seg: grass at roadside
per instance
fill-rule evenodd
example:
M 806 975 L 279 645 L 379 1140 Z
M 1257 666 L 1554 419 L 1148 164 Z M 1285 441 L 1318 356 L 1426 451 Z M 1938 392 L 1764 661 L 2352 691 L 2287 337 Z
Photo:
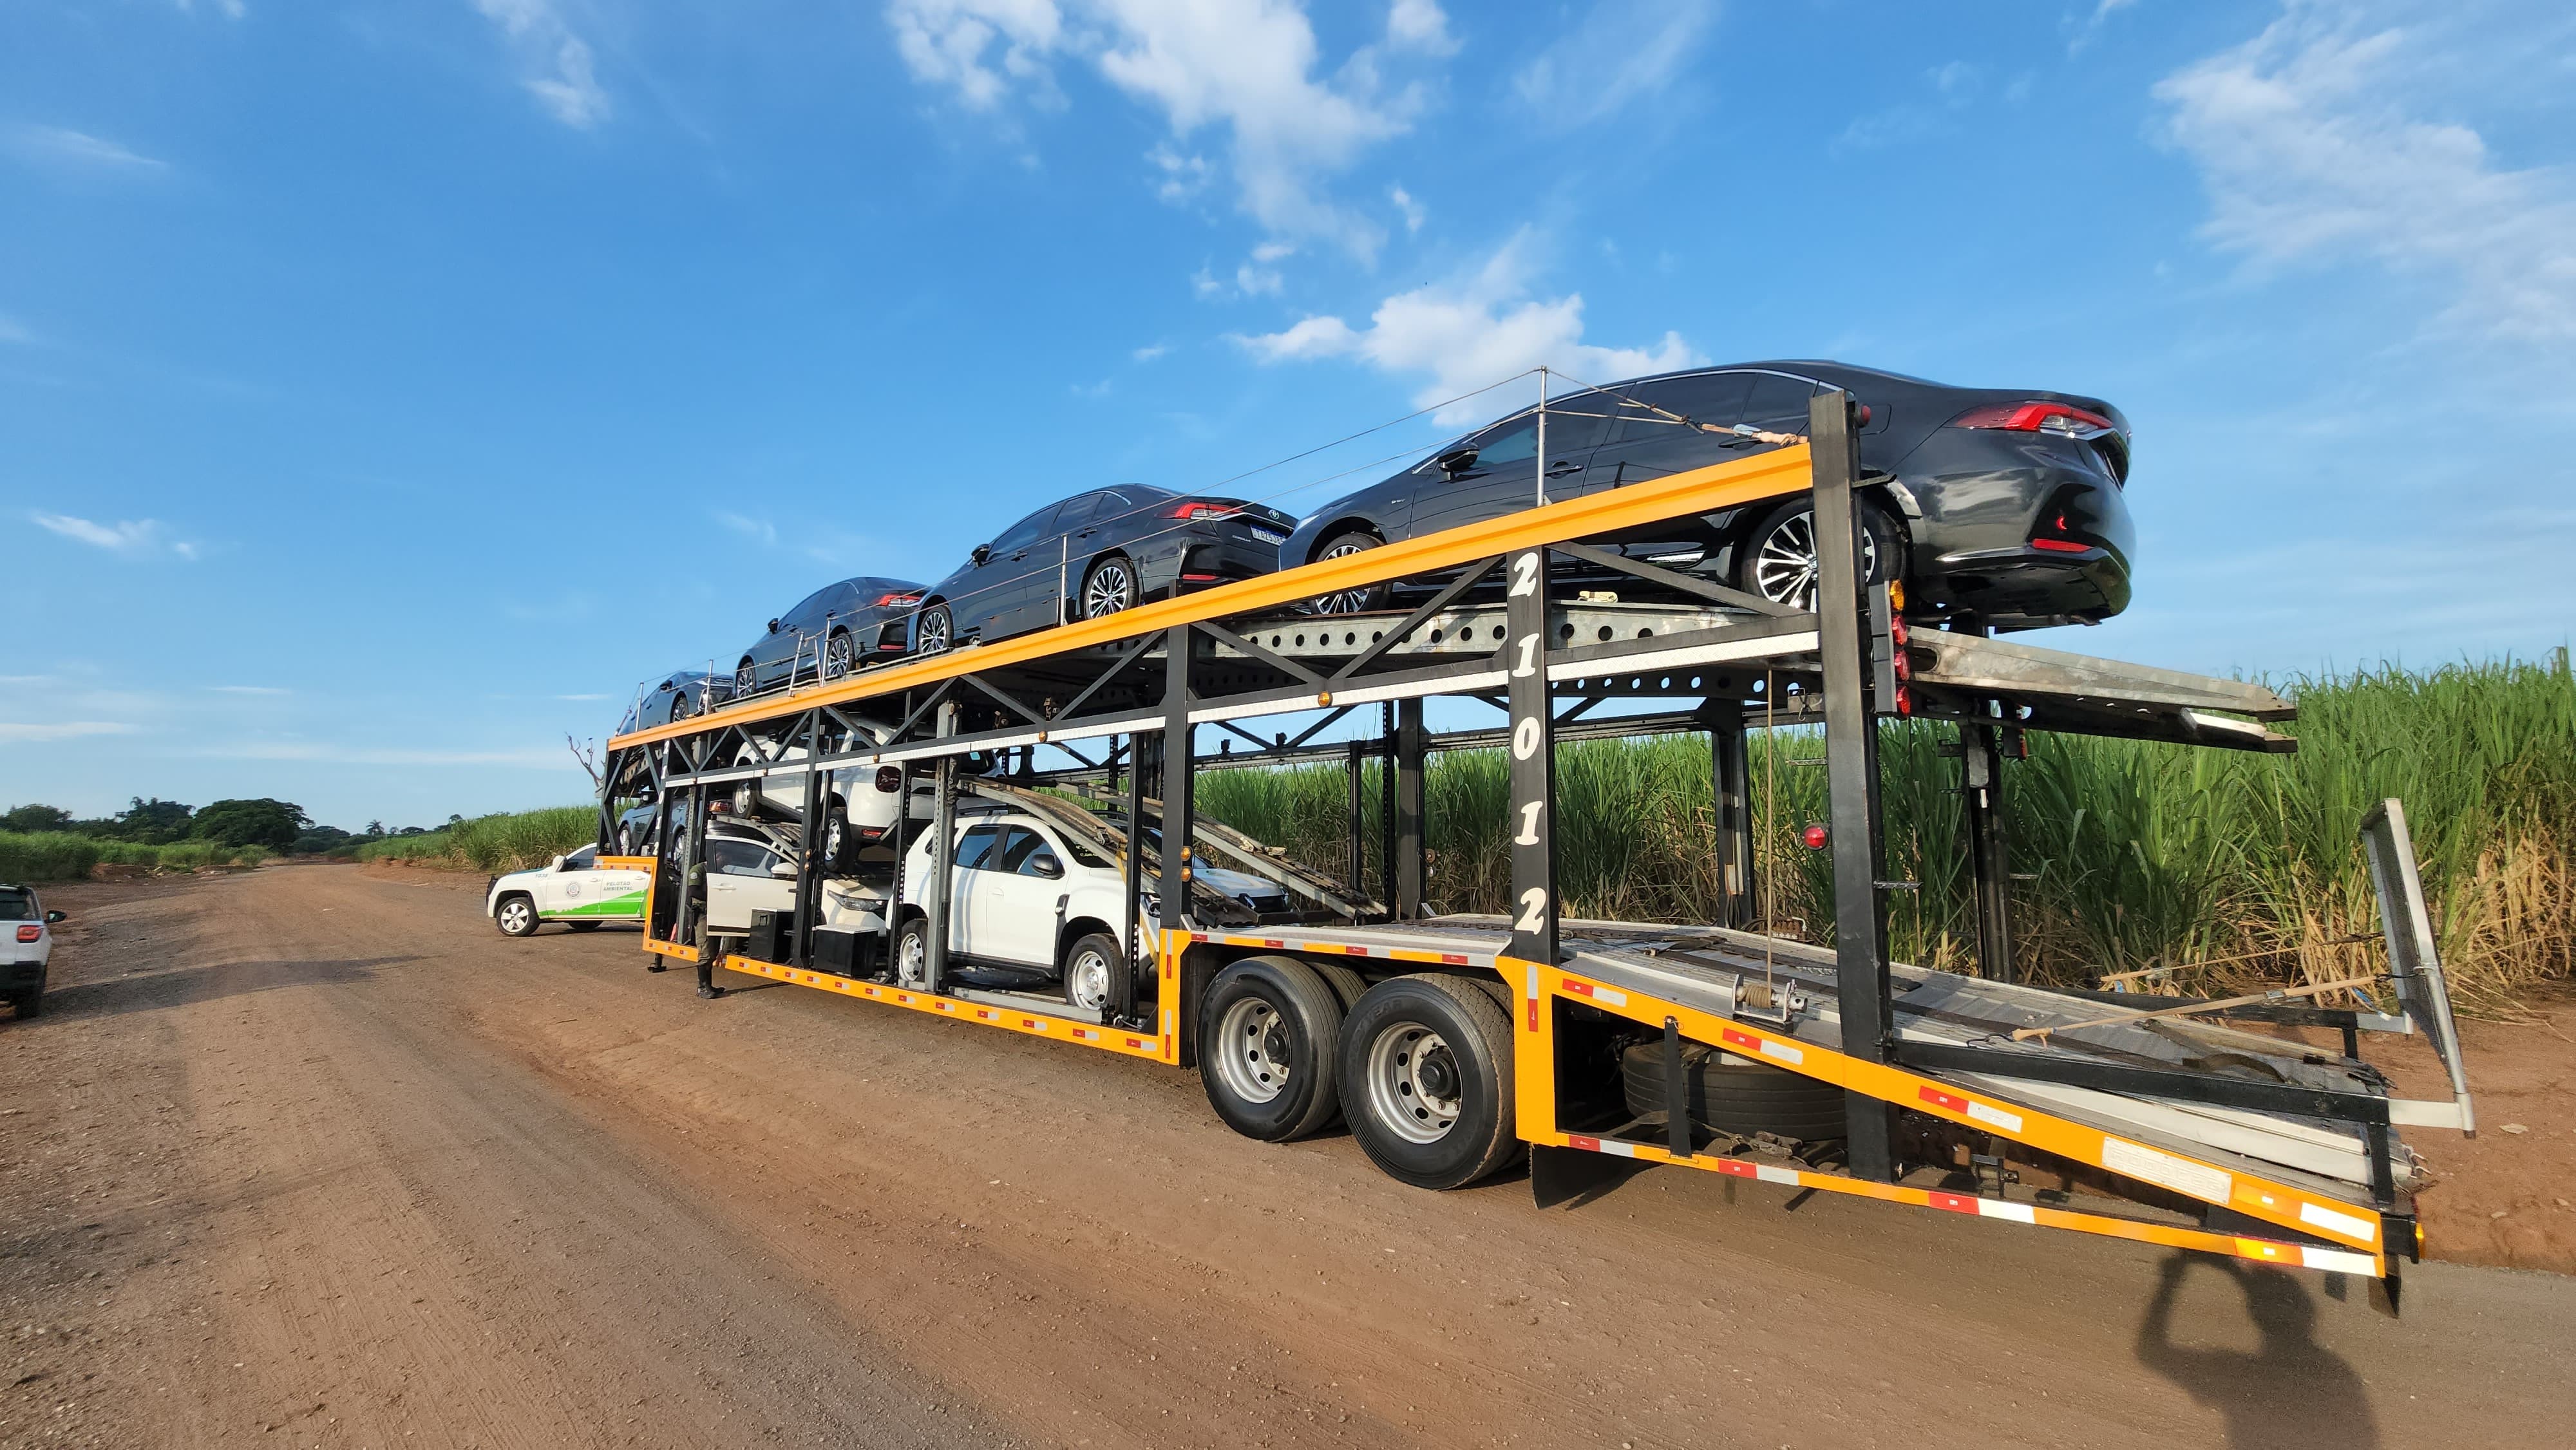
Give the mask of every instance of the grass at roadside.
M 255 865 L 272 854 L 258 846 L 234 848 L 208 842 L 186 841 L 159 846 L 97 839 L 63 832 L 24 833 L 0 832 L 0 880 L 27 883 L 84 879 L 99 862 L 163 870 L 192 870 L 202 866 Z
M 568 806 L 524 812 L 488 815 L 425 834 L 390 838 L 359 847 L 357 854 L 361 861 L 382 860 L 407 864 L 491 871 L 508 871 L 543 865 L 557 854 L 567 853 L 596 840 L 598 814 L 592 806 Z
M 2345 939 L 2377 930 L 2376 908 L 2356 836 L 2363 813 L 2385 796 L 2404 801 L 2455 991 L 2472 1011 L 2508 1015 L 2521 993 L 2576 966 L 2576 691 L 2565 668 L 2504 661 L 2414 672 L 2390 668 L 2288 682 L 2301 710 L 2298 754 L 2269 756 L 2073 736 L 2030 736 L 2030 759 L 2007 767 L 2005 805 L 2013 842 L 2018 963 L 2038 980 L 2089 986 L 2100 973 L 2173 966 L 2184 990 L 2286 980 L 2322 981 L 2385 968 L 2375 945 Z M 1560 753 L 1559 862 L 1569 915 L 1710 921 L 1716 912 L 1709 749 L 1703 737 L 1670 737 L 1571 744 Z M 1885 727 L 1882 742 L 1890 876 L 1921 884 L 1891 898 L 1892 945 L 1902 959 L 1965 969 L 1975 953 L 1955 760 L 1939 753 L 1952 727 L 1915 721 Z M 1822 754 L 1810 731 L 1753 741 L 1755 815 L 1770 918 L 1781 931 L 1823 941 L 1831 931 L 1829 860 L 1794 843 L 1799 827 L 1826 817 L 1824 772 L 1797 763 Z M 1502 911 L 1508 891 L 1507 772 L 1499 751 L 1435 757 L 1426 777 L 1432 899 L 1451 910 Z M 1338 875 L 1345 865 L 1346 774 L 1339 766 L 1207 771 L 1199 779 L 1201 809 Z M 1379 793 L 1373 769 L 1365 793 L 1373 843 Z

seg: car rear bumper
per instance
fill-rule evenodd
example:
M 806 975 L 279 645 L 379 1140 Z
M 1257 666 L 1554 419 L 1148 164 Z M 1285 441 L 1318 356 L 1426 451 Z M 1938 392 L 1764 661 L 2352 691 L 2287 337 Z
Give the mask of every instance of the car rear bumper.
M 11 990 L 35 986 L 44 980 L 47 962 L 41 958 L 25 958 L 0 962 L 0 990 Z
M 2130 601 L 2134 532 L 2123 490 L 2097 469 L 2052 458 L 2044 449 L 2013 444 L 1993 450 L 1992 466 L 1918 474 L 1910 467 L 1901 476 L 1924 512 L 1910 520 L 1910 612 L 1972 614 L 2003 629 L 2106 619 L 2123 611 Z M 2061 546 L 2054 549 L 2033 544 L 2035 536 Z

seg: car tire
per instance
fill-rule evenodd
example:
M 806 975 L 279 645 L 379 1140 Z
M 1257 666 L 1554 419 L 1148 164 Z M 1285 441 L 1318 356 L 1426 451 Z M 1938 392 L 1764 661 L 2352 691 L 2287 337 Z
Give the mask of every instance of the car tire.
M 1806 1142 L 1836 1141 L 1847 1137 L 1846 1093 L 1834 1084 L 1735 1055 L 1702 1043 L 1685 1043 L 1681 1051 L 1687 1116 L 1695 1124 L 1743 1136 L 1766 1132 Z M 1623 1092 L 1630 1111 L 1640 1117 L 1669 1112 L 1662 1039 L 1654 1039 L 1627 1047 L 1621 1058 Z
M 1111 553 L 1094 562 L 1085 576 L 1078 598 L 1078 617 L 1084 619 L 1096 619 L 1132 608 L 1141 599 L 1141 589 L 1133 563 L 1123 554 Z
M 835 802 L 827 808 L 823 837 L 823 865 L 826 872 L 839 873 L 849 870 L 853 853 L 851 843 L 855 834 L 848 825 L 846 810 Z
M 930 939 L 929 925 L 926 917 L 917 915 L 905 921 L 897 934 L 890 964 L 896 984 L 914 990 L 926 990 Z
M 515 938 L 526 938 L 535 934 L 541 922 L 531 897 L 515 893 L 502 898 L 495 906 L 495 921 L 503 935 Z
M 1254 957 L 1233 963 L 1217 974 L 1201 1004 L 1199 1019 L 1200 1075 L 1213 1110 L 1235 1132 L 1260 1141 L 1283 1142 L 1309 1135 L 1330 1123 L 1340 1107 L 1336 1078 L 1336 1047 L 1343 1016 L 1338 999 L 1323 978 L 1302 962 L 1290 957 Z
M 1812 503 L 1794 498 L 1767 511 L 1737 544 L 1734 570 L 1738 589 L 1812 612 L 1817 585 Z M 1866 536 L 1866 583 L 1904 577 L 1906 542 L 1902 528 L 1886 510 L 1865 497 L 1855 500 Z
M 1443 1190 L 1468 1186 L 1501 1168 L 1518 1153 L 1510 1020 L 1492 997 L 1473 982 L 1446 975 L 1422 974 L 1388 979 L 1371 989 L 1345 1023 L 1339 1050 L 1346 1122 L 1365 1153 L 1383 1172 L 1415 1187 Z
M 948 606 L 942 603 L 923 610 L 916 618 L 913 634 L 914 653 L 933 654 L 944 652 L 955 644 L 953 616 Z
M 672 692 L 669 713 L 670 719 L 674 721 L 689 718 L 697 712 L 685 688 Z
M 822 679 L 827 681 L 845 678 L 856 670 L 856 647 L 848 632 L 836 630 L 827 639 L 820 668 Z
M 40 983 L 37 987 L 16 995 L 11 1000 L 18 1018 L 29 1019 L 41 1015 L 44 986 Z
M 734 689 L 737 697 L 753 694 L 757 685 L 757 674 L 756 667 L 752 659 L 745 657 L 738 664 L 734 679 Z
M 1070 945 L 1059 967 L 1063 1000 L 1073 1009 L 1091 1012 L 1104 1011 L 1115 998 L 1115 973 L 1123 968 L 1125 952 L 1119 942 L 1105 933 L 1085 934 Z
M 1391 584 L 1381 583 L 1319 597 L 1312 603 L 1313 612 L 1324 615 L 1350 614 L 1386 608 L 1391 600 Z M 1324 543 L 1314 556 L 1315 563 L 1341 558 L 1382 547 L 1384 541 L 1373 533 L 1352 529 L 1337 535 Z

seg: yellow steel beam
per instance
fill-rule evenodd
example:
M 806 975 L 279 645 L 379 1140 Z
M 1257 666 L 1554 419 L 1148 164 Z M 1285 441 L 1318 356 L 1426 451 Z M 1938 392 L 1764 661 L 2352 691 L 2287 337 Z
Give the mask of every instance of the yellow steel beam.
M 1775 451 L 1624 486 L 1191 594 L 1150 603 L 1110 616 L 1041 630 L 1011 639 L 869 670 L 832 684 L 725 707 L 689 719 L 612 738 L 609 748 L 625 748 L 704 732 L 717 726 L 761 721 L 929 686 L 968 674 L 1134 639 L 1172 626 L 1281 608 L 1313 598 L 1397 579 L 1436 573 L 1521 548 L 1602 535 L 1678 517 L 1710 513 L 1810 487 L 1810 448 L 1801 442 Z
M 1027 1035 L 1047 1037 L 1118 1054 L 1169 1061 L 1172 1049 L 1162 1036 L 1080 1023 L 1049 1015 L 783 965 L 732 953 L 721 960 L 726 969 L 919 1012 Z
M 1502 957 L 1497 967 L 1522 1001 L 1516 1101 L 1522 1135 L 1533 1142 L 1564 1144 L 1555 1122 L 1553 1012 L 1549 1004 L 1563 998 L 1657 1028 L 1670 1016 L 1685 1037 L 1921 1112 L 2293 1230 L 2337 1241 L 2376 1257 L 2384 1251 L 2378 1213 L 2260 1177 L 2226 1169 L 1904 1069 L 1866 1061 L 1790 1035 L 1620 988 L 1566 969 Z

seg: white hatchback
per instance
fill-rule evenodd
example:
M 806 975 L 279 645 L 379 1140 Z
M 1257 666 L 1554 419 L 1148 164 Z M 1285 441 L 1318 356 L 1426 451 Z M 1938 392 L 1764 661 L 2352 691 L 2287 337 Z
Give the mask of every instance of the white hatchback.
M 19 1018 L 37 1016 L 46 984 L 53 940 L 51 926 L 65 919 L 64 911 L 46 911 L 31 887 L 0 883 L 0 979 L 0 998 L 12 1003 Z

